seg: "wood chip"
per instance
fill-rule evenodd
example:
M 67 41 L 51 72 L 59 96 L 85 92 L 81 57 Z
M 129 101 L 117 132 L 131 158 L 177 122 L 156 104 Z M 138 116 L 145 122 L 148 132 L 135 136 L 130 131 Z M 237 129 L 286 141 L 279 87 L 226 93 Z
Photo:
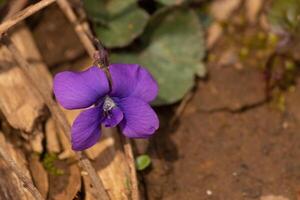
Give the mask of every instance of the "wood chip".
M 44 198 L 46 199 L 47 195 L 48 195 L 49 185 L 48 175 L 41 162 L 40 161 L 38 156 L 34 154 L 32 154 L 29 159 L 29 169 L 30 169 L 33 180 L 34 183 L 39 191 L 43 197 Z
M 59 141 L 57 130 L 54 120 L 51 117 L 46 123 L 46 128 L 45 126 L 46 132 L 47 150 L 50 153 L 59 153 L 61 150 L 60 146 Z
M 23 186 L 23 182 L 8 168 L 5 162 L 6 161 L 0 160 L 0 195 L 1 199 L 6 200 L 16 199 L 17 200 L 30 200 L 34 199 L 34 198 L 28 190 Z M 14 148 L 12 144 L 8 141 L 5 138 L 2 132 L 0 132 L 0 143 L 1 147 L 5 149 L 11 158 L 13 158 L 16 163 L 21 170 L 30 177 L 29 172 L 27 168 L 27 163 L 24 156 L 21 151 L 20 151 L 16 148 Z
M 32 151 L 37 153 L 40 154 L 43 152 L 43 144 L 42 144 L 44 137 L 44 133 L 42 131 L 38 130 L 34 130 L 32 136 L 29 141 L 32 148 Z
M 59 130 L 58 135 L 59 138 L 63 149 L 63 152 L 59 155 L 59 159 L 63 159 L 70 158 L 75 156 L 75 152 L 72 150 L 71 145 L 69 139 L 65 136 L 67 135 L 63 134 L 62 129 L 61 131 L 57 125 L 56 126 L 58 129 Z M 66 116 L 70 124 L 72 124 L 76 117 L 82 111 L 78 110 L 67 110 L 62 108 L 62 109 Z
M 269 195 L 264 196 L 260 197 L 260 200 L 290 200 L 288 198 L 281 196 Z
M 241 2 L 241 0 L 216 0 L 211 4 L 210 11 L 211 13 L 214 18 L 218 21 L 225 21 L 230 17 L 233 12 L 234 11 L 240 6 Z
M 252 24 L 256 22 L 257 20 L 258 15 L 262 7 L 263 1 L 261 0 L 246 0 L 245 4 L 246 8 L 246 16 L 249 22 L 252 23 Z
M 102 133 L 101 140 L 94 146 L 86 151 L 89 157 L 94 160 L 93 164 L 102 180 L 105 188 L 107 189 L 111 199 L 130 199 L 130 190 L 131 186 L 130 179 L 130 169 L 127 163 L 125 155 L 122 148 L 121 142 L 116 129 L 109 128 L 102 128 Z M 86 200 L 94 200 L 93 195 L 94 197 L 92 188 L 86 187 L 86 192 L 91 193 Z M 84 183 L 87 185 L 89 183 Z
M 211 49 L 220 37 L 222 35 L 223 31 L 223 29 L 220 23 L 216 22 L 213 22 L 215 23 L 211 24 L 209 28 L 208 27 L 207 36 L 206 45 L 208 49 Z
M 31 132 L 39 116 L 44 115 L 43 111 L 44 105 L 42 99 L 30 85 L 28 81 L 21 71 L 16 66 L 16 64 L 11 57 L 7 49 L 3 45 L 0 48 L 0 94 L 1 98 L 0 105 L 0 109 L 11 126 L 12 126 L 16 129 L 22 130 L 26 132 Z M 32 74 L 36 77 L 40 84 L 46 85 L 46 87 L 51 87 L 51 76 L 46 67 L 42 62 L 39 54 L 35 46 L 34 41 L 29 30 L 23 25 L 21 25 L 15 29 L 12 35 L 12 39 L 15 41 L 17 46 L 24 56 L 30 62 Z
M 81 187 L 81 176 L 79 168 L 75 163 L 71 164 L 69 164 L 65 161 L 66 160 L 62 161 L 56 160 L 58 161 L 54 163 L 56 168 L 63 170 L 63 175 L 49 175 L 50 182 L 49 195 L 49 199 L 54 200 L 73 200 L 76 196 Z

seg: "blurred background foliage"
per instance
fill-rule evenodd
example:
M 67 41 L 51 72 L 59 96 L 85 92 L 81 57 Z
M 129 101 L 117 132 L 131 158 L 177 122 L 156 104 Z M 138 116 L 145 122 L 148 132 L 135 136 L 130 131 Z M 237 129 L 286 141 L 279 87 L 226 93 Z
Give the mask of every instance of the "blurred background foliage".
M 275 30 L 276 31 L 289 33 L 293 35 L 298 34 L 299 34 L 300 28 L 300 1 L 298 0 L 274 0 L 269 10 L 268 17 L 270 22 Z
M 159 83 L 160 89 L 158 97 L 153 103 L 155 105 L 165 105 L 174 103 L 180 100 L 194 85 L 196 76 L 203 77 L 206 75 L 206 69 L 203 61 L 206 53 L 206 42 L 204 38 L 205 29 L 213 20 L 206 9 L 207 1 L 203 0 L 104 0 L 84 0 L 84 5 L 93 28 L 97 36 L 111 52 L 111 62 L 116 62 L 137 63 L 149 69 Z M 299 0 L 272 0 L 267 11 L 268 17 L 274 32 L 287 36 L 296 36 L 300 28 L 300 5 Z
M 84 5 L 88 15 L 92 23 L 92 26 L 98 38 L 102 41 L 105 46 L 111 50 L 111 62 L 137 63 L 149 69 L 159 83 L 160 89 L 158 97 L 154 102 L 155 105 L 164 105 L 173 103 L 179 100 L 193 87 L 194 83 L 195 75 L 204 76 L 206 71 L 203 62 L 205 54 L 204 32 L 201 20 L 196 12 L 188 3 L 192 1 L 175 0 L 140 1 L 133 0 L 84 0 Z

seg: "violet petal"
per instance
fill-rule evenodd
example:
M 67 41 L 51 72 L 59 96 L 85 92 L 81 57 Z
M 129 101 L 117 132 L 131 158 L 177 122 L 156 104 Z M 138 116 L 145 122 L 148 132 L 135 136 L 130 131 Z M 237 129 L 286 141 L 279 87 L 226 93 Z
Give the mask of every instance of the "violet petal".
M 138 98 L 133 97 L 129 97 L 127 98 L 119 99 L 118 104 L 123 112 L 124 116 L 124 119 L 120 122 L 120 127 L 124 135 L 130 138 L 145 138 L 150 136 L 158 129 L 159 125 L 159 121 L 157 116 L 155 112 L 150 106 L 149 104 Z
M 54 93 L 58 102 L 66 109 L 75 109 L 86 108 L 92 105 L 97 102 L 97 100 L 107 94 L 109 90 L 109 86 L 108 81 L 105 74 L 102 70 L 97 67 L 92 67 L 82 72 L 74 72 L 68 71 L 59 73 L 55 75 L 54 82 Z
M 127 97 L 136 97 L 141 99 L 147 102 L 154 100 L 157 95 L 158 91 L 158 87 L 157 83 L 150 73 L 144 68 L 136 64 L 111 64 L 109 68 L 112 78 L 112 89 L 111 96 L 122 98 Z
M 75 120 L 72 126 L 71 133 L 72 150 L 81 151 L 86 149 L 94 145 L 99 140 L 100 136 L 100 130 L 101 122 L 103 118 L 102 114 L 102 110 L 100 106 L 90 108 L 80 113 L 80 114 Z
M 106 115 L 102 123 L 107 127 L 114 127 L 118 125 L 120 123 L 123 118 L 123 113 L 120 108 L 116 107 L 114 108 L 108 112 L 108 113 L 107 117 Z

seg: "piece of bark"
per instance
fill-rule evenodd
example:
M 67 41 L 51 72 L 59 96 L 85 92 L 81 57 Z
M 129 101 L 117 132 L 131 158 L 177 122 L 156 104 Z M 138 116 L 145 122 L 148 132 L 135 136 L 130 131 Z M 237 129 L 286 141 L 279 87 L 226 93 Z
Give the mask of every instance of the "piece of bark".
M 30 200 L 34 199 L 34 198 L 28 190 L 23 186 L 23 182 L 8 168 L 5 162 L 1 158 L 0 160 L 0 196 L 2 200 Z M 19 168 L 30 178 L 29 172 L 26 166 L 27 164 L 23 154 L 18 149 L 13 147 L 13 146 L 10 142 L 6 140 L 2 132 L 0 132 L 0 144 L 1 148 L 4 148 L 9 155 L 16 163 Z
M 46 145 L 47 147 L 47 151 L 50 153 L 59 153 L 61 150 L 60 146 L 59 141 L 57 130 L 53 118 L 49 118 L 47 122 L 46 123 L 46 128 L 45 126 L 46 132 L 46 139 L 47 143 Z
M 90 178 L 88 177 L 86 173 L 82 172 L 81 175 L 82 173 L 84 187 L 85 195 L 85 199 L 83 200 L 96 200 L 97 198 L 96 192 L 94 187 L 92 186 Z
M 210 25 L 207 31 L 207 35 L 206 46 L 208 49 L 211 49 L 218 40 L 222 34 L 223 33 L 223 29 L 220 23 L 216 22 L 214 22 L 214 23 Z
M 130 199 L 130 169 L 128 165 L 118 133 L 116 129 L 102 127 L 102 134 L 99 142 L 95 145 L 87 150 L 86 149 L 86 153 L 89 159 L 93 160 L 92 163 L 101 179 L 103 182 L 105 188 L 108 192 L 110 197 L 114 200 L 123 199 Z M 84 185 L 85 185 L 86 200 L 96 200 L 95 193 L 90 183 L 89 177 L 85 177 L 83 180 L 85 181 Z M 64 114 L 65 113 L 69 122 L 72 123 L 81 111 L 79 110 L 64 110 Z M 73 151 L 70 148 L 69 151 Z
M 105 189 L 107 190 L 112 200 L 113 199 L 131 199 L 130 196 L 131 187 L 130 178 L 130 169 L 127 162 L 120 139 L 117 134 L 119 134 L 116 129 L 110 129 L 102 127 L 102 135 L 100 141 L 95 145 L 91 148 L 86 151 L 89 158 L 93 160 L 93 165 L 96 169 L 98 174 L 103 181 Z M 89 188 L 85 188 L 88 190 L 85 192 L 93 194 L 93 191 L 90 191 Z M 90 197 L 86 199 L 92 200 L 96 198 L 90 198 L 94 195 L 87 195 Z
M 218 21 L 226 21 L 231 15 L 240 5 L 242 1 L 240 0 L 216 0 L 211 4 L 210 11 L 210 12 L 214 18 Z
M 46 199 L 48 194 L 49 186 L 48 174 L 47 173 L 39 159 L 39 158 L 36 154 L 32 154 L 29 159 L 29 169 L 30 169 L 33 180 L 34 183 L 44 199 Z
M 37 130 L 34 130 L 31 137 L 29 141 L 33 152 L 40 154 L 43 152 L 43 145 L 44 133 L 42 131 L 35 129 Z
M 71 163 L 71 164 L 67 161 L 55 160 L 54 164 L 57 169 L 63 170 L 63 174 L 61 175 L 49 174 L 50 185 L 49 190 L 49 200 L 73 200 L 76 196 L 81 187 L 81 176 L 79 167 L 74 163 Z
M 60 159 L 63 159 L 70 158 L 75 156 L 75 152 L 72 150 L 71 145 L 69 140 L 59 127 L 57 124 L 56 126 L 59 131 L 58 134 L 58 136 L 62 145 L 63 151 L 59 156 Z M 75 118 L 80 112 L 80 110 L 68 110 L 62 109 L 70 124 L 72 123 Z
M 261 9 L 263 4 L 263 0 L 246 0 L 245 4 L 246 8 L 246 16 L 249 22 L 253 24 L 257 21 L 258 15 Z
M 16 65 L 6 47 L 2 46 L 0 48 L 0 94 L 1 98 L 0 105 L 0 109 L 11 126 L 26 132 L 32 132 L 38 118 L 45 114 L 44 109 L 44 104 L 41 97 L 34 88 L 30 87 L 29 82 Z M 35 46 L 29 30 L 24 25 L 20 25 L 13 31 L 12 38 L 15 41 L 18 48 L 22 53 L 26 59 L 30 62 L 31 66 L 32 75 L 35 76 L 39 83 L 45 85 L 45 87 L 51 87 L 51 77 L 44 64 L 42 63 L 41 58 Z

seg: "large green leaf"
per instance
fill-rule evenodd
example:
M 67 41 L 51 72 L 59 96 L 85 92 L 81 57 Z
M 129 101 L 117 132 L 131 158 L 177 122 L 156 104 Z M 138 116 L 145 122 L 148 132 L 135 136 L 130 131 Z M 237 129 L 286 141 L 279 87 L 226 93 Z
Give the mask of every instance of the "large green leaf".
M 144 10 L 140 9 L 137 5 L 136 0 L 84 0 L 84 4 L 88 14 L 93 22 L 93 26 L 99 39 L 102 41 L 105 46 L 110 48 L 115 47 L 122 47 L 127 45 L 130 43 L 138 36 L 142 33 L 147 23 L 149 16 Z
M 298 0 L 274 0 L 268 14 L 268 17 L 272 25 L 276 28 L 282 29 L 289 32 L 294 33 L 299 33 L 300 29 L 300 1 Z
M 191 9 L 185 8 L 172 8 L 170 9 L 164 9 L 155 14 L 151 19 L 142 37 L 143 44 L 143 48 L 137 52 L 120 52 L 112 54 L 111 60 L 114 62 L 131 63 L 137 63 L 148 68 L 157 80 L 160 87 L 160 91 L 158 97 L 153 104 L 159 105 L 170 104 L 181 99 L 194 84 L 195 74 L 204 74 L 205 72 L 204 66 L 201 61 L 203 59 L 205 50 L 203 36 L 203 32 L 197 16 Z

